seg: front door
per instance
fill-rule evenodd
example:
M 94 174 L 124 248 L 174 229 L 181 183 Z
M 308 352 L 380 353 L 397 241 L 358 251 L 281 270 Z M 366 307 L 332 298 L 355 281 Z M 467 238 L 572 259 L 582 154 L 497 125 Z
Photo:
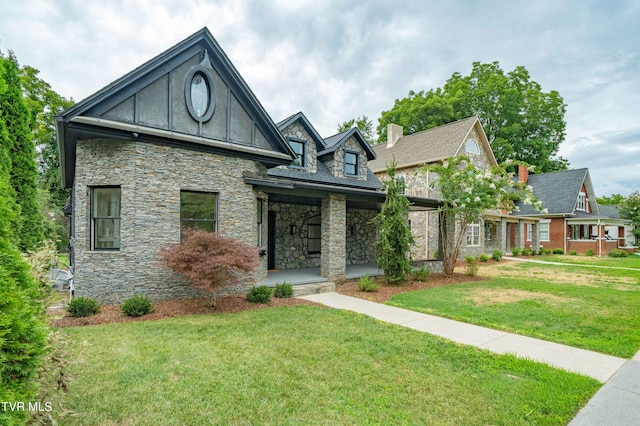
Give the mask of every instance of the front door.
M 275 269 L 276 228 L 276 211 L 268 211 L 268 270 Z

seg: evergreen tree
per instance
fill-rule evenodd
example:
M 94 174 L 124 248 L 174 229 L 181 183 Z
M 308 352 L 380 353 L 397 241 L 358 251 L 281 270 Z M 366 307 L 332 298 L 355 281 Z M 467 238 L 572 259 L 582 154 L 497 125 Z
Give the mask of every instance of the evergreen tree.
M 0 118 L 6 127 L 8 136 L 9 154 L 11 159 L 10 174 L 10 183 L 15 192 L 15 200 L 20 208 L 20 216 L 16 227 L 19 247 L 22 251 L 33 250 L 44 240 L 44 229 L 43 220 L 38 203 L 38 197 L 37 182 L 38 176 L 35 158 L 35 149 L 29 125 L 30 114 L 23 100 L 17 60 L 14 55 L 10 52 L 8 57 L 0 56 L 0 75 L 5 84 L 5 89 L 0 95 Z
M 378 267 L 382 269 L 386 280 L 391 283 L 398 283 L 406 280 L 411 271 L 411 266 L 409 256 L 411 247 L 414 241 L 408 221 L 408 212 L 410 203 L 404 194 L 405 185 L 403 180 L 396 179 L 396 165 L 393 161 L 387 168 L 388 179 L 384 182 L 384 189 L 387 194 L 381 210 L 373 220 L 378 225 L 377 254 Z

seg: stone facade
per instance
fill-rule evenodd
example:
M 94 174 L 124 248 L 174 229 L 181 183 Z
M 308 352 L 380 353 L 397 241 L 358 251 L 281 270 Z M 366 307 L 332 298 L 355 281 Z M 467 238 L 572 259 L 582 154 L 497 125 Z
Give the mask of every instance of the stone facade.
M 333 175 L 337 177 L 346 177 L 351 179 L 366 180 L 367 176 L 368 164 L 367 157 L 362 147 L 355 138 L 352 136 L 345 141 L 341 147 L 330 154 L 327 154 L 323 160 Z M 358 153 L 358 177 L 344 176 L 344 154 L 345 150 L 353 151 Z
M 306 148 L 305 171 L 309 173 L 317 173 L 317 149 L 314 140 L 301 123 L 297 121 L 281 131 L 285 137 L 294 137 L 306 141 Z M 282 168 L 287 168 L 287 166 L 279 166 Z
M 347 209 L 347 213 L 346 222 L 347 226 L 346 231 L 346 265 L 359 264 L 376 263 L 377 260 L 376 255 L 377 226 L 370 221 L 376 216 L 377 212 L 373 210 L 357 209 Z
M 242 171 L 265 172 L 264 167 L 255 161 L 135 141 L 107 140 L 80 140 L 77 145 L 74 189 L 75 239 L 75 255 L 77 266 L 75 277 L 76 294 L 94 297 L 102 303 L 119 303 L 136 293 L 145 294 L 157 301 L 195 296 L 202 293 L 163 267 L 158 261 L 158 249 L 180 241 L 180 190 L 187 190 L 217 193 L 218 199 L 218 230 L 224 234 L 255 246 L 257 242 L 257 224 L 255 212 L 258 197 L 266 197 L 243 182 Z M 91 224 L 90 200 L 92 188 L 100 186 L 119 186 L 121 190 L 121 248 L 114 251 L 91 250 L 90 243 Z M 266 258 L 253 276 L 244 281 L 247 287 L 266 278 Z

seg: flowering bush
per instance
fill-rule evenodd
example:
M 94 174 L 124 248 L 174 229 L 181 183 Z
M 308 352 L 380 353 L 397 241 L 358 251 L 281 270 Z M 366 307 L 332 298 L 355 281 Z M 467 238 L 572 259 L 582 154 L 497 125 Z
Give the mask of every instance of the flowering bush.
M 437 176 L 430 183 L 431 188 L 439 190 L 444 203 L 439 209 L 444 219 L 440 227 L 445 275 L 451 276 L 465 235 L 464 230 L 472 223 L 480 222 L 486 210 L 499 210 L 512 211 L 517 209 L 515 202 L 520 200 L 526 205 L 531 205 L 539 211 L 544 211 L 541 204 L 533 194 L 531 187 L 521 182 L 514 182 L 512 173 L 507 173 L 506 167 L 513 162 L 497 166 L 486 170 L 480 169 L 473 165 L 467 156 L 446 158 L 441 164 L 425 166 L 419 171 L 423 172 L 430 171 Z M 463 232 L 456 232 L 457 228 Z

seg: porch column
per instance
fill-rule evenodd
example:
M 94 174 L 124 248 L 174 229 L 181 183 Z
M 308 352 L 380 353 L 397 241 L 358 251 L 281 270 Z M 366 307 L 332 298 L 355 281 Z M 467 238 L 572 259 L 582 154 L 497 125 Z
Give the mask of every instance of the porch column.
M 515 241 L 516 248 L 521 249 L 525 248 L 525 224 L 523 220 L 519 220 L 517 224 L 516 230 Z
M 321 276 L 337 283 L 345 280 L 346 268 L 346 200 L 344 195 L 329 194 L 327 198 L 322 200 L 321 211 Z
M 539 250 L 540 245 L 539 226 L 539 221 L 537 221 L 532 224 L 531 248 L 531 249 L 536 251 Z
M 503 254 L 507 253 L 508 249 L 507 241 L 508 235 L 507 228 L 508 224 L 505 218 L 501 218 L 499 224 L 496 228 L 496 238 L 499 243 L 499 249 Z

